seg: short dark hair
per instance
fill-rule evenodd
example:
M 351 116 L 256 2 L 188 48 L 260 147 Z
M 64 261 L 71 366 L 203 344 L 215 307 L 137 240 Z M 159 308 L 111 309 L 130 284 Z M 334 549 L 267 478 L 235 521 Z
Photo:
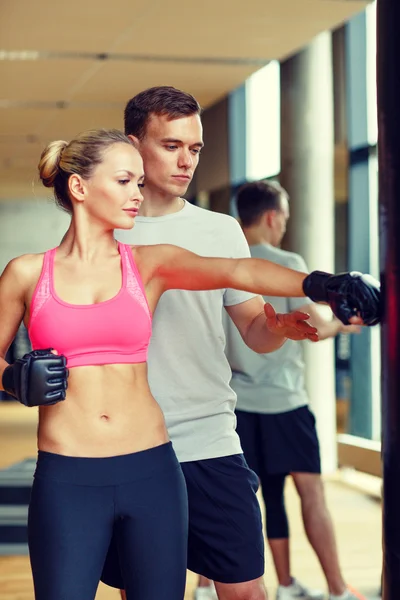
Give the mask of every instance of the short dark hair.
M 236 202 L 239 217 L 243 227 L 249 227 L 256 224 L 265 212 L 271 210 L 281 210 L 281 200 L 282 196 L 288 198 L 288 194 L 277 182 L 265 181 L 258 181 L 244 184 L 237 193 Z
M 195 98 L 190 94 L 170 86 L 158 86 L 144 90 L 129 100 L 125 108 L 124 115 L 124 125 L 126 135 L 133 135 L 140 139 L 144 138 L 148 121 L 152 114 L 159 115 L 167 115 L 171 120 L 195 114 L 201 114 L 201 107 Z

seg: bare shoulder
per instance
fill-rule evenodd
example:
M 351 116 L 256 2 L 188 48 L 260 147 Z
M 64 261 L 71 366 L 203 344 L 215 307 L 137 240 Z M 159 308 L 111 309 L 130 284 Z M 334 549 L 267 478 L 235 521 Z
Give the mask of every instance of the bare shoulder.
M 186 251 L 181 248 L 170 244 L 158 244 L 152 245 L 131 246 L 134 259 L 143 280 L 148 281 L 155 276 L 160 275 L 164 265 L 168 264 L 172 264 L 178 260 L 181 255 Z
M 177 246 L 170 244 L 156 244 L 154 245 L 149 245 L 131 246 L 134 257 L 136 261 L 150 261 L 154 264 L 159 264 L 184 251 L 183 249 Z
M 30 285 L 32 281 L 36 281 L 39 278 L 43 263 L 44 253 L 38 254 L 28 254 L 22 255 L 11 260 L 6 266 L 2 274 L 2 278 L 16 283 L 20 286 L 26 287 Z

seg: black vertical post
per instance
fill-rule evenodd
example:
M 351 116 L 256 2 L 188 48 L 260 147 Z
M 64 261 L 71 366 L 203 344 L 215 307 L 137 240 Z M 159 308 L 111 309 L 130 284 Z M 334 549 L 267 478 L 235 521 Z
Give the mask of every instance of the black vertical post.
M 378 41 L 377 54 L 378 83 L 379 167 L 379 199 L 382 278 L 384 293 L 384 323 L 382 329 L 382 451 L 384 480 L 383 537 L 384 560 L 383 575 L 383 600 L 398 600 L 400 596 L 400 4 L 399 0 L 377 0 Z

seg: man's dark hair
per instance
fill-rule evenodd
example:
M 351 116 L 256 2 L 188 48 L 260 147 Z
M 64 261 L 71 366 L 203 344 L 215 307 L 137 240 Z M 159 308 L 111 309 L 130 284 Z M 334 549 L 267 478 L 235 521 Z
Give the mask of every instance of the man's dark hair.
M 170 120 L 201 113 L 201 107 L 195 98 L 190 94 L 169 86 L 159 86 L 150 88 L 141 92 L 128 101 L 124 113 L 124 126 L 126 135 L 133 135 L 140 139 L 144 138 L 148 121 L 152 114 L 159 115 L 167 115 Z
M 259 181 L 245 184 L 239 189 L 236 198 L 236 204 L 240 220 L 243 227 L 249 227 L 256 224 L 264 213 L 271 210 L 281 210 L 281 196 L 288 197 L 287 192 L 276 182 Z

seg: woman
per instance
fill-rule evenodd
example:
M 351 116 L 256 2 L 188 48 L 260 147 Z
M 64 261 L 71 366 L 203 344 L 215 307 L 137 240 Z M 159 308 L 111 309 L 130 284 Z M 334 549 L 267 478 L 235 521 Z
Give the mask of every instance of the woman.
M 39 406 L 38 457 L 29 512 L 29 545 L 36 600 L 89 600 L 94 598 L 113 530 L 117 530 L 121 564 L 128 600 L 180 600 L 184 594 L 186 565 L 187 509 L 183 476 L 169 440 L 161 410 L 149 391 L 146 367 L 147 350 L 151 334 L 151 319 L 161 294 L 171 288 L 198 290 L 234 287 L 269 295 L 282 295 L 282 283 L 287 276 L 287 270 L 266 261 L 203 258 L 173 246 L 130 247 L 116 242 L 113 233 L 115 228 L 132 228 L 142 200 L 143 164 L 139 154 L 127 136 L 115 130 L 101 130 L 84 133 L 71 142 L 53 142 L 43 151 L 38 169 L 44 186 L 54 188 L 57 203 L 72 215 L 70 231 L 59 247 L 37 255 L 24 255 L 9 262 L 0 280 L 0 357 L 4 357 L 22 319 L 26 325 L 34 351 L 11 366 L 0 358 L 1 386 L 28 406 Z M 284 283 L 289 296 L 301 296 L 304 274 L 293 272 L 290 285 Z M 316 330 L 305 324 L 306 315 L 298 314 L 298 338 L 317 339 Z

